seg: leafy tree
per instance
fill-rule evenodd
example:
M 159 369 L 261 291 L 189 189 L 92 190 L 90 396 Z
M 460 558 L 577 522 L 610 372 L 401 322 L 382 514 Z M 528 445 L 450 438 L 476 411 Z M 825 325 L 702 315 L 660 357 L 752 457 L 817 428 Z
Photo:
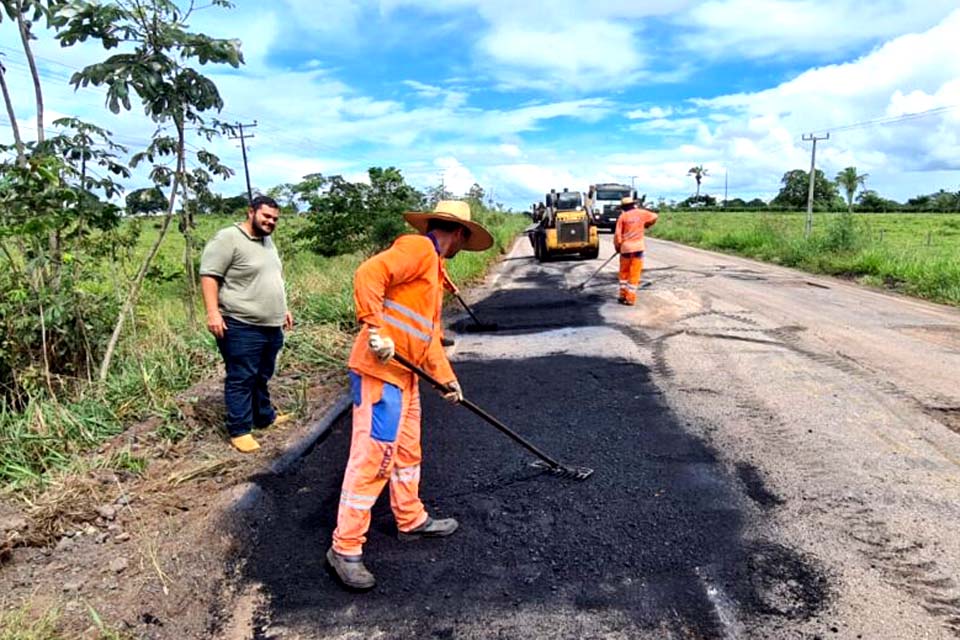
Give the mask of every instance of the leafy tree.
M 64 2 L 31 0 L 0 0 L 0 23 L 6 19 L 17 28 L 33 83 L 37 125 L 36 141 L 24 142 L 16 125 L 13 101 L 6 84 L 5 70 L 0 71 L 0 82 L 15 144 L 3 151 L 15 150 L 15 162 L 0 162 L 0 209 L 3 213 L 0 247 L 7 264 L 0 279 L 0 298 L 4 299 L 0 329 L 0 393 L 16 405 L 39 388 L 30 383 L 38 369 L 45 388 L 55 397 L 57 388 L 88 367 L 100 345 L 99 336 L 103 318 L 114 309 L 110 297 L 102 293 L 84 291 L 76 284 L 91 276 L 91 263 L 80 258 L 83 241 L 92 229 L 108 230 L 118 223 L 120 209 L 109 201 L 121 191 L 113 177 L 129 177 L 129 171 L 115 156 L 126 149 L 112 143 L 109 132 L 71 117 L 53 122 L 59 131 L 49 138 L 43 126 L 44 103 L 41 81 L 31 48 L 35 26 L 44 18 L 48 27 L 61 27 Z M 96 167 L 103 170 L 103 178 L 91 170 Z M 7 246 L 7 239 L 15 243 L 15 252 Z
M 468 191 L 465 198 L 470 204 L 473 209 L 477 209 L 483 206 L 484 200 L 486 193 L 484 189 L 478 183 L 474 183 Z
M 385 248 L 408 228 L 403 218 L 403 212 L 417 209 L 422 196 L 416 189 L 406 183 L 400 171 L 393 167 L 383 168 L 376 167 L 368 169 L 370 184 L 366 204 L 366 212 L 371 221 L 370 246 L 375 251 Z
M 224 106 L 216 84 L 189 65 L 193 62 L 223 64 L 238 67 L 243 61 L 238 41 L 214 38 L 188 31 L 188 21 L 195 6 L 183 11 L 172 0 L 115 0 L 109 4 L 86 0 L 72 0 L 64 14 L 68 16 L 57 37 L 63 47 L 90 39 L 99 41 L 107 51 L 123 43 L 133 47 L 133 53 L 117 53 L 74 74 L 70 82 L 77 88 L 89 85 L 106 87 L 106 105 L 114 113 L 132 108 L 131 95 L 138 97 L 145 112 L 159 127 L 147 149 L 131 158 L 134 165 L 147 161 L 152 164 L 151 178 L 158 187 L 170 187 L 167 212 L 156 240 L 146 256 L 125 300 L 100 367 L 100 379 L 105 379 L 126 318 L 134 308 L 145 276 L 167 233 L 179 191 L 199 188 L 208 183 L 210 173 L 226 178 L 233 172 L 220 164 L 217 157 L 202 149 L 195 156 L 203 168 L 187 172 L 186 132 L 188 125 L 208 140 L 230 128 L 216 121 L 208 124 L 200 114 L 212 109 L 219 111 Z M 192 243 L 190 219 L 181 217 L 181 227 L 186 239 L 184 261 L 190 296 L 188 307 L 191 321 L 195 323 L 196 280 L 193 273 Z M 175 137 L 162 134 L 162 127 L 170 122 L 175 128 Z M 213 5 L 224 7 L 233 6 L 225 0 L 211 0 Z M 175 167 L 171 169 L 165 162 L 174 158 Z M 181 207 L 183 217 L 189 215 L 189 208 Z
M 708 170 L 701 165 L 697 165 L 688 170 L 687 175 L 691 175 L 695 178 L 697 187 L 696 188 L 696 197 L 699 197 L 700 193 L 701 183 L 704 177 L 708 176 Z
M 125 200 L 126 204 L 126 210 L 128 215 L 156 215 L 167 210 L 168 200 L 159 187 L 153 187 L 138 189 L 128 193 Z
M 874 190 L 863 190 L 857 198 L 858 210 L 865 212 L 886 212 L 899 210 L 903 207 L 896 201 L 883 198 Z
M 748 208 L 759 209 L 764 209 L 768 206 L 766 202 L 759 198 L 755 198 L 745 204 Z
M 437 203 L 442 200 L 449 200 L 454 198 L 454 195 L 448 190 L 443 182 L 439 183 L 441 184 L 426 188 L 423 198 L 422 207 L 426 210 L 430 210 L 434 209 Z
M 837 174 L 836 179 L 836 184 L 846 192 L 848 213 L 852 213 L 854 197 L 858 189 L 864 186 L 868 174 L 858 174 L 856 167 L 851 166 L 844 169 Z
M 282 212 L 288 214 L 294 214 L 299 212 L 297 200 L 297 196 L 294 190 L 294 185 L 290 183 L 283 183 L 267 190 L 266 195 L 274 199 L 280 206 Z
M 801 169 L 785 172 L 781 180 L 782 186 L 777 196 L 769 203 L 775 207 L 790 208 L 802 208 L 806 206 L 809 188 L 809 172 Z M 837 195 L 836 185 L 827 179 L 822 170 L 816 168 L 814 184 L 814 205 L 831 207 Z
M 349 182 L 341 176 L 326 177 L 319 174 L 311 174 L 293 188 L 297 196 L 309 205 L 310 223 L 298 236 L 311 242 L 313 251 L 326 256 L 331 256 L 358 251 L 375 251 L 389 244 L 405 229 L 402 213 L 417 208 L 424 196 L 406 183 L 399 170 L 392 167 L 386 169 L 375 167 L 368 170 L 369 184 Z
M 690 208 L 715 207 L 717 203 L 716 198 L 707 194 L 702 195 L 692 196 L 680 202 L 678 206 L 681 208 Z

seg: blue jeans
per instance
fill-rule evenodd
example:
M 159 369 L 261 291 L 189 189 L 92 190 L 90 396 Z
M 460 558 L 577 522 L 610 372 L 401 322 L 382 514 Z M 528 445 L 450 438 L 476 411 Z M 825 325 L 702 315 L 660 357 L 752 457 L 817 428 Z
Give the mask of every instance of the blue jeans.
M 270 425 L 277 416 L 271 402 L 267 383 L 274 373 L 277 356 L 284 342 L 283 330 L 279 327 L 266 327 L 251 325 L 229 317 L 224 317 L 227 328 L 222 339 L 216 341 L 226 367 L 224 390 L 226 410 L 226 428 L 231 438 L 249 433 L 253 427 L 262 428 Z

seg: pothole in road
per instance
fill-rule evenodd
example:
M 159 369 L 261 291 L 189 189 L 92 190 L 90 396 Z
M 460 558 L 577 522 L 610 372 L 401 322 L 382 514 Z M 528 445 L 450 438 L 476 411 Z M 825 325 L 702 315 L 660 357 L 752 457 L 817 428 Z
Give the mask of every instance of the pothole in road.
M 756 544 L 750 549 L 745 559 L 748 581 L 753 590 L 743 596 L 743 601 L 753 606 L 755 613 L 780 617 L 792 620 L 808 619 L 825 607 L 829 592 L 824 575 L 815 569 L 817 563 L 795 551 L 775 543 L 762 542 Z
M 623 616 L 626 632 L 677 623 L 698 637 L 722 637 L 722 621 L 696 572 L 705 565 L 747 623 L 763 625 L 770 617 L 797 620 L 817 614 L 827 599 L 826 582 L 816 564 L 785 547 L 743 539 L 746 514 L 738 508 L 740 490 L 706 442 L 688 432 L 661 399 L 647 369 L 632 360 L 557 355 L 525 359 L 458 362 L 454 366 L 470 398 L 564 463 L 589 465 L 597 471 L 587 482 L 572 482 L 530 471 L 528 454 L 471 415 L 423 388 L 424 452 L 422 494 L 432 514 L 457 517 L 463 526 L 452 539 L 405 545 L 398 542 L 386 490 L 376 505 L 364 555 L 381 582 L 375 591 L 359 597 L 342 591 L 323 570 L 323 557 L 336 517 L 339 489 L 350 441 L 349 422 L 337 424 L 328 440 L 285 478 L 261 480 L 271 508 L 249 546 L 248 579 L 263 583 L 271 596 L 271 618 L 288 627 L 304 625 L 330 636 L 351 629 L 360 634 L 388 628 L 390 638 L 420 638 L 467 625 L 477 628 L 518 611 L 551 611 L 555 625 L 569 615 L 566 631 L 553 636 L 514 617 L 506 637 L 599 637 L 601 628 L 588 626 L 611 614 Z
M 758 469 L 753 464 L 743 462 L 736 465 L 736 471 L 737 475 L 744 487 L 749 498 L 762 508 L 766 509 L 782 505 L 785 501 L 768 489 Z
M 926 407 L 927 413 L 951 430 L 960 434 L 960 407 Z

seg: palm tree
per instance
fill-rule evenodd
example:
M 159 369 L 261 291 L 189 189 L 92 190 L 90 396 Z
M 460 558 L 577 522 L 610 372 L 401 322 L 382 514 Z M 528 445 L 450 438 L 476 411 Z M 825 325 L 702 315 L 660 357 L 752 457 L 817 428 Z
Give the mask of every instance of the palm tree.
M 708 176 L 708 171 L 702 165 L 698 165 L 689 169 L 687 176 L 688 175 L 693 175 L 697 183 L 696 200 L 699 200 L 699 195 L 701 184 L 703 177 Z
M 838 186 L 842 187 L 846 191 L 848 206 L 848 213 L 852 213 L 852 205 L 854 196 L 859 188 L 865 184 L 868 174 L 858 174 L 856 167 L 850 166 L 838 173 L 835 180 Z

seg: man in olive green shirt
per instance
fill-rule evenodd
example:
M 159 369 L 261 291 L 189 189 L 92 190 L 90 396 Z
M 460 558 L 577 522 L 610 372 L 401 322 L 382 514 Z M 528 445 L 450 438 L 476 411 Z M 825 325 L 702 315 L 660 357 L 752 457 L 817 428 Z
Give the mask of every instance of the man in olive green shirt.
M 226 368 L 224 391 L 227 418 L 226 425 L 233 446 L 243 453 L 255 452 L 260 446 L 251 434 L 252 428 L 264 428 L 278 421 L 277 413 L 270 401 L 268 383 L 274 372 L 276 359 L 284 340 L 283 329 L 292 329 L 293 317 L 287 308 L 281 261 L 271 236 L 278 222 L 279 208 L 273 198 L 258 196 L 252 200 L 246 220 L 221 230 L 205 245 L 200 265 L 201 285 L 207 316 L 207 327 L 215 337 Z

